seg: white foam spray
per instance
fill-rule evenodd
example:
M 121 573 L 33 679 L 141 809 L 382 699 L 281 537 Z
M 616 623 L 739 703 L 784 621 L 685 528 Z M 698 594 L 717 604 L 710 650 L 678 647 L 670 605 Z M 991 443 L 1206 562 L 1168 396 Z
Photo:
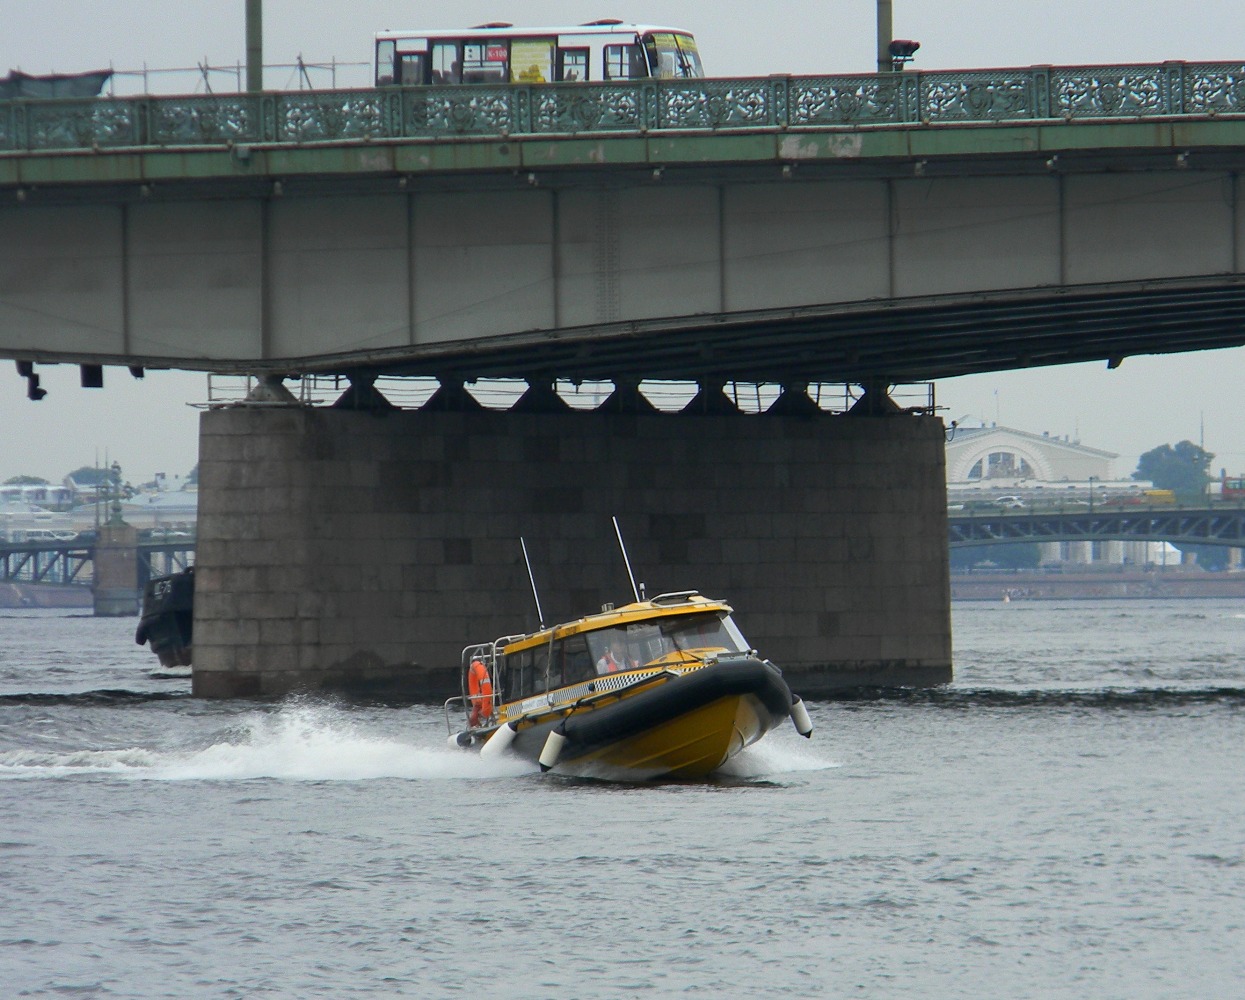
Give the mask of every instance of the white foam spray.
M 14 750 L 0 753 L 0 778 L 100 775 L 134 779 L 177 781 L 194 780 L 227 781 L 270 778 L 297 781 L 354 781 L 384 778 L 400 778 L 416 780 L 502 778 L 535 772 L 537 766 L 515 758 L 481 759 L 477 752 L 405 741 L 371 731 L 345 710 L 329 706 L 292 703 L 270 712 L 250 711 L 205 747 L 169 749 L 137 747 L 123 749 L 52 751 Z

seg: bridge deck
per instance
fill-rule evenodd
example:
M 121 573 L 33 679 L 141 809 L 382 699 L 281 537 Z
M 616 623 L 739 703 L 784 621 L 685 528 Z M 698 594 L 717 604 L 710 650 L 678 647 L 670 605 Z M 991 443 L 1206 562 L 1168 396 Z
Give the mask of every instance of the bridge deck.
M 1115 540 L 1148 541 L 1245 547 L 1245 504 L 1217 503 L 1212 505 L 1142 506 L 1112 506 L 1074 509 L 1020 510 L 955 514 L 948 517 L 949 542 L 952 548 L 1003 543 L 1028 542 Z
M 0 103 L 0 356 L 34 361 L 161 366 L 220 372 L 421 374 L 456 379 L 481 377 L 896 382 L 1142 354 L 1230 347 L 1245 343 L 1244 204 L 1245 64 L 1166 63 L 1157 65 L 499 87 L 439 87 Z

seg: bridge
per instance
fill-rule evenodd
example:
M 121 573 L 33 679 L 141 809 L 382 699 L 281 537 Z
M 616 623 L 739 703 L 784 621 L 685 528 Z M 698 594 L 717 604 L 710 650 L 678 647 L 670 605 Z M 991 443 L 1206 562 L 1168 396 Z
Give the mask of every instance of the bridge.
M 0 583 L 23 582 L 91 587 L 96 550 L 94 541 L 70 540 L 13 543 L 0 541 Z M 135 546 L 137 575 L 135 585 L 140 591 L 149 579 L 187 568 L 194 553 L 195 541 L 191 538 L 174 541 L 147 537 L 139 540 Z
M 1245 505 L 1217 503 L 1200 505 L 1156 506 L 1101 506 L 1095 510 L 1087 507 L 1013 510 L 984 513 L 951 513 L 948 517 L 948 540 L 951 548 L 1022 542 L 1081 541 L 1121 540 L 1126 541 L 1165 541 L 1173 543 L 1216 545 L 1245 548 Z
M 951 676 L 943 426 L 928 406 L 908 414 L 886 397 L 886 386 L 969 373 L 1245 344 L 1241 177 L 1245 162 L 1245 65 L 1169 63 L 1149 66 L 1041 67 L 963 72 L 502 87 L 446 87 L 0 104 L 0 356 L 14 359 L 38 398 L 37 364 L 80 363 L 85 385 L 101 385 L 103 365 L 160 366 L 267 376 L 250 405 L 208 410 L 201 419 L 194 690 L 201 695 L 275 694 L 304 687 L 446 696 L 435 669 L 455 662 L 463 644 L 535 624 L 517 539 L 527 537 L 547 614 L 570 618 L 623 595 L 610 517 L 618 516 L 648 582 L 730 596 L 748 636 L 808 695 L 852 684 L 935 683 Z M 371 385 L 382 374 L 436 376 L 443 388 L 419 411 L 392 410 Z M 505 414 L 474 407 L 462 383 L 491 375 L 527 379 L 530 391 Z M 642 378 L 699 381 L 702 390 L 683 415 L 654 413 L 635 388 Z M 352 386 L 332 407 L 301 407 L 280 381 L 313 373 L 346 374 Z M 548 388 L 555 378 L 612 380 L 616 389 L 595 412 L 571 412 Z M 729 380 L 782 383 L 785 392 L 766 415 L 741 414 L 720 391 Z M 804 390 L 814 380 L 867 386 L 849 418 L 821 413 Z
M 0 103 L 0 355 L 22 360 L 266 373 L 426 374 L 453 381 L 494 375 L 525 378 L 903 382 L 993 370 L 1232 346 L 1245 342 L 1245 281 L 1241 274 L 1240 170 L 1245 159 L 1245 66 L 1167 62 L 1156 65 L 498 87 L 449 87 Z

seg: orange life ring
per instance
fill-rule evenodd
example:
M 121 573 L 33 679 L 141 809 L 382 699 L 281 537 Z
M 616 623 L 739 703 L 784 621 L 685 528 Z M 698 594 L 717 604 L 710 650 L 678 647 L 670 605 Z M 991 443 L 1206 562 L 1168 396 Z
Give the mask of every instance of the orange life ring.
M 469 720 L 470 725 L 475 726 L 480 724 L 492 715 L 492 707 L 493 689 L 488 670 L 479 658 L 474 658 L 471 663 L 468 674 L 468 693 L 471 706 Z

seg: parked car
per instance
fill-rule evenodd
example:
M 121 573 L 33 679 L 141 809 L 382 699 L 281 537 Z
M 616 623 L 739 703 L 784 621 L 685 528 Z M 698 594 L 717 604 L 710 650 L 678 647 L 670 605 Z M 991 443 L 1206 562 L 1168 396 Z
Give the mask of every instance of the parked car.
M 1004 509 L 1019 509 L 1027 507 L 1025 501 L 1017 496 L 1008 495 L 1000 497 L 995 500 L 995 506 Z

